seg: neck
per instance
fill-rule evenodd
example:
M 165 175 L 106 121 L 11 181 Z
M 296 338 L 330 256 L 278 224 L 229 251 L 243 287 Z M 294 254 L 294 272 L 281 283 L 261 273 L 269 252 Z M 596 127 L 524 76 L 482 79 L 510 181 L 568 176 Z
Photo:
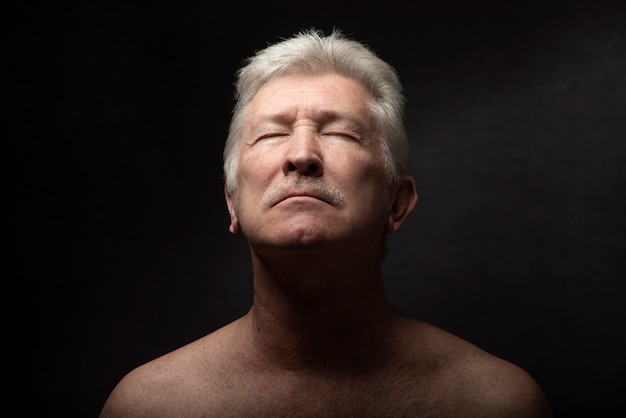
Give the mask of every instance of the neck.
M 253 305 L 244 322 L 256 353 L 264 358 L 264 364 L 272 364 L 288 370 L 307 370 L 314 371 L 335 369 L 342 372 L 352 369 L 364 372 L 389 358 L 393 326 L 393 322 L 398 316 L 388 304 L 381 279 L 379 258 L 361 256 L 352 258 L 345 254 L 340 257 L 332 257 L 317 255 L 293 255 L 274 258 L 255 253 L 252 249 L 253 257 L 255 296 Z

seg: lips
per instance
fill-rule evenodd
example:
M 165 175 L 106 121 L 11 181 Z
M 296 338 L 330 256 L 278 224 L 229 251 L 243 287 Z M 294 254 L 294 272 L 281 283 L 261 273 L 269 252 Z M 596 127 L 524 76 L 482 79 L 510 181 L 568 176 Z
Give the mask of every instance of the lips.
M 323 197 L 316 193 L 308 192 L 304 192 L 298 191 L 300 192 L 289 192 L 284 195 L 285 196 L 280 197 L 278 201 L 273 205 L 275 205 L 290 198 L 301 197 L 308 197 L 317 199 L 326 203 L 331 204 L 331 202 L 330 202 Z
M 321 181 L 313 178 L 300 177 L 293 180 L 289 180 L 276 186 L 272 187 L 265 192 L 261 202 L 262 207 L 269 208 L 274 206 L 283 201 L 292 197 L 309 197 L 317 199 L 333 206 L 341 207 L 344 203 L 344 196 L 338 189 L 327 185 Z

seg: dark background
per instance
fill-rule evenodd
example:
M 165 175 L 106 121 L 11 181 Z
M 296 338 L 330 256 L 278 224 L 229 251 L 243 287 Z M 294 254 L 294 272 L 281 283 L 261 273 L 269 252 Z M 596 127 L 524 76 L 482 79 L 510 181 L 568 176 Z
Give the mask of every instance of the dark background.
M 398 70 L 408 96 L 407 126 L 412 142 L 412 164 L 421 200 L 405 229 L 392 237 L 384 270 L 390 298 L 397 309 L 440 326 L 528 370 L 543 387 L 558 416 L 606 416 L 622 408 L 625 366 L 624 307 L 626 268 L 626 16 L 624 2 L 383 1 L 331 2 L 326 0 L 251 4 L 180 1 L 99 1 L 17 6 L 17 13 L 4 15 L 10 22 L 9 40 L 18 52 L 6 65 L 16 73 L 9 81 L 12 155 L 17 167 L 6 172 L 15 179 L 14 212 L 15 281 L 21 293 L 7 292 L 8 320 L 17 331 L 15 338 L 4 342 L 19 352 L 10 360 L 19 372 L 13 389 L 27 400 L 25 417 L 38 410 L 49 416 L 95 417 L 115 383 L 130 369 L 206 334 L 244 314 L 251 301 L 251 276 L 246 243 L 228 233 L 228 218 L 222 192 L 221 153 L 232 105 L 233 75 L 245 56 L 302 28 L 340 29 L 368 44 Z

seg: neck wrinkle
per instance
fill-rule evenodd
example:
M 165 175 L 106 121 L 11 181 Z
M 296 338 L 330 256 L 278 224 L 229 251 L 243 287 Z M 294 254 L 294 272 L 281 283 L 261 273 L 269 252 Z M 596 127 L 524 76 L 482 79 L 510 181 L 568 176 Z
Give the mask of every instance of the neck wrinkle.
M 262 364 L 272 364 L 286 370 L 307 370 L 312 373 L 327 372 L 339 373 L 353 371 L 364 373 L 390 358 L 394 326 L 394 321 L 398 316 L 388 303 L 381 280 L 379 266 L 365 260 L 361 263 L 331 262 L 321 263 L 317 257 L 294 257 L 288 265 L 268 263 L 258 255 L 253 257 L 255 294 L 253 305 L 246 317 L 248 321 L 247 331 L 254 350 L 263 358 Z M 344 266 L 355 266 L 348 269 Z

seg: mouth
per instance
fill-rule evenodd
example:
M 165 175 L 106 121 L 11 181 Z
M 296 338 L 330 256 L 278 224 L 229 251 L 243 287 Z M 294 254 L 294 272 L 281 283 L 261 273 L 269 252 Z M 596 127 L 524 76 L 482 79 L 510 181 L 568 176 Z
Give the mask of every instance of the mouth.
M 318 181 L 306 178 L 299 179 L 299 178 L 281 184 L 266 191 L 262 199 L 261 206 L 267 208 L 271 208 L 284 201 L 291 198 L 314 199 L 336 207 L 343 207 L 345 199 L 343 194 L 336 188 Z
M 289 199 L 296 198 L 304 198 L 315 199 L 323 202 L 329 204 L 333 205 L 333 203 L 323 196 L 316 193 L 304 192 L 289 192 L 284 195 L 275 202 L 272 206 L 274 206 L 280 203 Z

